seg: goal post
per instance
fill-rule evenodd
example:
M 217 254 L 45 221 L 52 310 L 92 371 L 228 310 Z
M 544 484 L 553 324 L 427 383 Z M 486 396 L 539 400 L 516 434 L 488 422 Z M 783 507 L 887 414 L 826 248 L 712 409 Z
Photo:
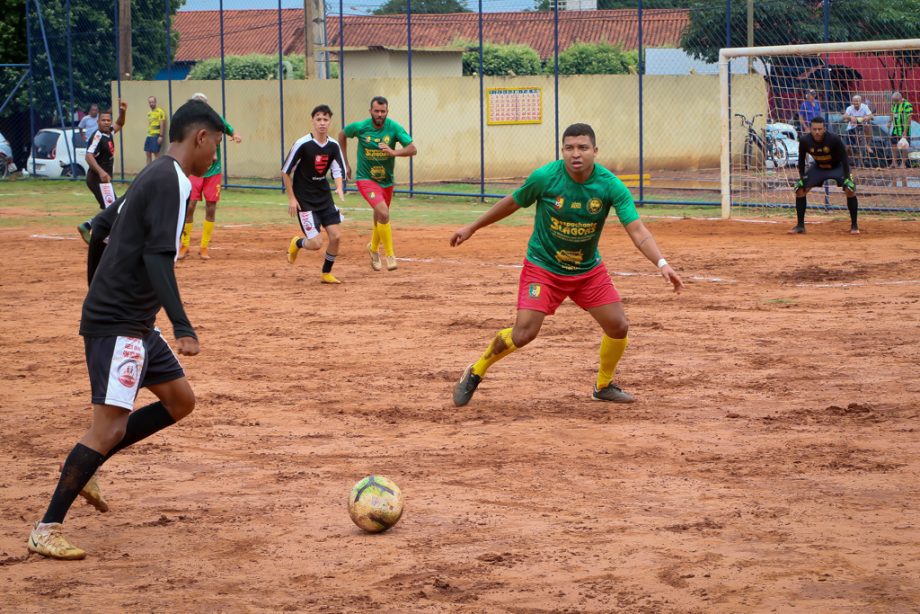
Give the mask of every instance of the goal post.
M 730 218 L 734 206 L 793 207 L 793 186 L 797 178 L 798 139 L 802 134 L 804 117 L 816 109 L 825 119 L 829 130 L 839 134 L 846 144 L 863 210 L 920 212 L 920 39 L 733 48 L 719 50 L 721 146 L 720 179 L 722 218 Z M 821 205 L 828 210 L 843 208 L 841 191 L 834 184 L 819 196 L 815 187 L 809 206 Z M 844 112 L 858 94 L 873 116 L 852 121 Z M 731 59 L 748 58 L 749 74 L 742 76 L 731 72 Z M 895 91 L 913 105 L 913 115 L 905 122 L 905 107 L 893 104 Z M 814 103 L 806 97 L 814 91 Z M 752 84 L 758 93 L 751 96 Z

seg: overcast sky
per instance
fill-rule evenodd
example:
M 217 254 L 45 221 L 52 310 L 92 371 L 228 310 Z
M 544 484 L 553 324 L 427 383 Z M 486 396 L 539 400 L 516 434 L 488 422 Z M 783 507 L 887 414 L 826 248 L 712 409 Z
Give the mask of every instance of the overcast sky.
M 518 11 L 532 8 L 534 4 L 533 0 L 483 0 L 483 11 Z M 277 1 L 265 0 L 223 0 L 223 6 L 225 10 L 236 9 L 276 9 L 278 5 Z M 384 4 L 385 0 L 342 0 L 344 14 L 365 14 Z M 217 10 L 220 6 L 220 0 L 187 0 L 181 10 Z M 281 8 L 303 8 L 303 0 L 281 0 Z M 478 5 L 478 0 L 467 0 L 467 6 L 474 11 Z M 337 12 L 338 0 L 329 0 L 329 6 Z

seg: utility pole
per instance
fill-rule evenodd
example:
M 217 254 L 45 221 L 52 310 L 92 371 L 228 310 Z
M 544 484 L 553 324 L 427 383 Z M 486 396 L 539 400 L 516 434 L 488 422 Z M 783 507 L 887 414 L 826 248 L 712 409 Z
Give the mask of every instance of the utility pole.
M 306 79 L 317 78 L 325 78 L 325 63 L 316 61 L 316 54 L 315 47 L 317 42 L 325 44 L 324 36 L 325 6 L 324 0 L 304 0 L 304 27 L 305 49 L 305 75 Z
M 118 0 L 119 20 L 119 42 L 120 46 L 119 53 L 119 73 L 123 79 L 130 80 L 133 72 L 132 49 L 132 27 L 131 4 L 130 0 Z
M 754 0 L 747 0 L 747 47 L 754 47 Z M 753 60 L 749 55 L 748 60 L 748 72 L 753 74 Z

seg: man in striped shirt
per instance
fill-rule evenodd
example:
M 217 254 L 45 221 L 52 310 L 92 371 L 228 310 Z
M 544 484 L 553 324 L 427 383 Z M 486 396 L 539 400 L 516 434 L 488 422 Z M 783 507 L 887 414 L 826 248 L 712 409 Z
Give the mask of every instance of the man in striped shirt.
M 904 99 L 900 92 L 894 92 L 892 96 L 891 131 L 892 159 L 891 168 L 906 168 L 910 146 L 910 135 L 913 110 L 912 104 Z M 902 139 L 906 142 L 906 146 L 898 144 Z

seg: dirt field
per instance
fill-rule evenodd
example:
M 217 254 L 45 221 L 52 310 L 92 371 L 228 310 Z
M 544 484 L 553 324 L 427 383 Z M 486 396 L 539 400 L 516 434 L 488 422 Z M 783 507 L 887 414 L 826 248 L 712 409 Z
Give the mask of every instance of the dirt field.
M 365 260 L 366 224 L 345 225 L 345 245 L 334 272 L 348 283 L 333 288 L 317 284 L 321 254 L 304 254 L 293 267 L 283 258 L 291 228 L 217 228 L 210 263 L 190 258 L 176 270 L 187 308 L 204 350 L 183 362 L 198 397 L 198 408 L 186 421 L 113 458 L 99 473 L 112 510 L 101 516 L 79 499 L 67 520 L 67 536 L 90 553 L 85 562 L 55 562 L 25 553 L 29 525 L 44 512 L 60 462 L 89 423 L 89 388 L 77 326 L 84 291 L 85 246 L 73 236 L 12 228 L 0 231 L 2 474 L 0 478 L 0 609 L 5 611 L 626 612 L 917 612 L 920 608 L 920 222 L 865 220 L 861 237 L 849 237 L 845 221 L 814 223 L 805 237 L 787 237 L 788 219 L 772 223 L 652 220 L 650 227 L 689 287 L 676 297 L 612 223 L 601 246 L 631 318 L 630 345 L 616 380 L 640 399 L 633 406 L 613 406 L 589 400 L 601 333 L 588 315 L 566 302 L 535 343 L 496 365 L 468 407 L 457 410 L 450 401 L 452 384 L 498 329 L 512 323 L 518 272 L 529 228 L 489 228 L 458 250 L 446 245 L 451 228 L 401 228 L 395 215 L 399 271 L 373 273 Z M 369 472 L 394 478 L 408 498 L 405 516 L 386 534 L 364 535 L 349 520 L 344 501 L 352 484 Z

